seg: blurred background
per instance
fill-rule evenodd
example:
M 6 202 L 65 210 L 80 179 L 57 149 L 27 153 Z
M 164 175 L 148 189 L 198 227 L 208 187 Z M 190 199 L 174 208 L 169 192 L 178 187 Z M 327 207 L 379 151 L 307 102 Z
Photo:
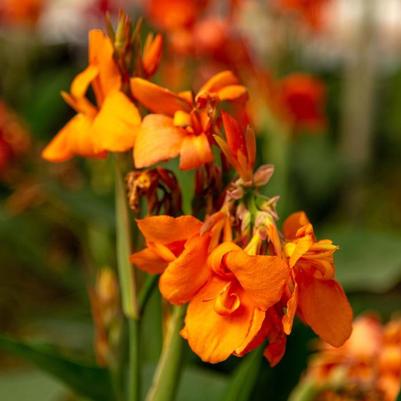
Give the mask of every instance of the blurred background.
M 260 161 L 276 164 L 276 173 L 267 190 L 269 195 L 281 195 L 279 210 L 282 221 L 292 211 L 305 210 L 317 227 L 320 238 L 330 238 L 341 247 L 336 256 L 337 274 L 351 301 L 356 316 L 369 311 L 385 322 L 401 311 L 401 2 L 397 0 L 131 0 L 0 0 L 0 333 L 57 345 L 85 360 L 103 362 L 97 326 L 91 322 L 97 306 L 90 295 L 99 285 L 99 271 L 115 266 L 114 244 L 113 171 L 109 160 L 75 160 L 59 164 L 50 164 L 40 159 L 40 151 L 73 114 L 60 96 L 60 90 L 68 90 L 72 79 L 87 64 L 87 33 L 90 28 L 103 26 L 106 12 L 113 22 L 122 7 L 134 19 L 143 17 L 144 32 L 161 32 L 164 37 L 163 61 L 155 81 L 172 89 L 196 88 L 215 71 L 233 69 L 250 90 L 249 114 L 258 134 L 258 156 Z M 286 356 L 277 368 L 270 369 L 265 362 L 261 367 L 253 400 L 286 400 L 300 378 L 315 347 L 312 333 L 299 322 L 290 340 Z M 0 399 L 18 401 L 57 401 L 78 399 L 58 382 L 18 359 L 0 351 Z M 220 400 L 228 375 L 237 367 L 235 358 L 218 366 L 205 366 L 187 351 L 187 367 L 178 400 Z M 152 320 L 152 312 L 163 306 L 155 294 L 147 312 L 143 356 L 152 366 L 160 349 L 160 323 Z M 190 206 L 192 185 L 185 180 L 185 205 Z

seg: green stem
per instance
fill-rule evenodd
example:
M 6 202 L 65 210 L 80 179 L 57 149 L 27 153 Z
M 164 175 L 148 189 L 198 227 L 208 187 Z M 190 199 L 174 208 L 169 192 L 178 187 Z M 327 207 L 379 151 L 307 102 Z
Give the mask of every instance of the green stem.
M 116 218 L 116 233 L 117 261 L 122 302 L 123 311 L 128 321 L 129 347 L 129 355 L 127 401 L 139 401 L 140 397 L 140 378 L 139 355 L 139 332 L 138 305 L 136 293 L 136 285 L 135 272 L 129 260 L 131 252 L 131 234 L 127 201 L 122 171 L 120 164 L 120 160 L 116 157 L 115 164 L 115 196 Z
M 142 287 L 138 295 L 138 299 L 139 313 L 141 315 L 147 304 L 151 295 L 152 295 L 153 290 L 156 285 L 158 281 L 158 276 L 156 275 L 151 275 L 147 277 L 145 282 Z
M 123 312 L 128 317 L 134 319 L 138 319 L 138 308 L 136 294 L 136 288 L 135 271 L 129 260 L 131 253 L 131 231 L 130 227 L 127 200 L 123 177 L 120 165 L 120 161 L 116 157 L 115 166 L 115 195 L 116 217 L 117 265 L 118 264 L 119 279 L 121 288 Z
M 127 401 L 139 401 L 140 399 L 141 378 L 140 363 L 139 354 L 140 320 L 128 318 L 129 349 L 128 390 L 127 397 Z
M 181 374 L 181 366 L 183 350 L 183 341 L 179 333 L 182 326 L 183 318 L 185 312 L 185 308 L 181 306 L 175 306 L 168 326 L 165 340 L 159 362 L 155 372 L 152 385 L 145 400 L 148 401 L 174 401 Z
M 258 377 L 262 360 L 262 355 L 264 346 L 262 346 L 248 355 L 242 360 L 231 379 L 225 394 L 224 401 L 248 401 L 250 398 Z

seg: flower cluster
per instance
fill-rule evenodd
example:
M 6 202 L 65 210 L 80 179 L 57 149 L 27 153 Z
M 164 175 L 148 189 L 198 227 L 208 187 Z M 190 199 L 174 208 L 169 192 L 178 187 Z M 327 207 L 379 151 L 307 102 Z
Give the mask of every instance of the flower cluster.
M 376 317 L 369 315 L 359 317 L 355 320 L 353 333 L 349 339 L 342 347 L 335 349 L 326 344 L 322 344 L 320 352 L 314 356 L 309 366 L 304 382 L 311 382 L 316 389 L 317 399 L 322 400 L 351 400 L 355 399 L 368 401 L 372 400 L 394 401 L 400 389 L 401 369 L 401 319 L 390 320 L 386 325 L 382 325 Z
M 352 311 L 343 290 L 336 280 L 333 255 L 337 248 L 330 240 L 317 240 L 311 223 L 303 212 L 293 214 L 284 223 L 282 233 L 277 226 L 276 197 L 265 196 L 260 189 L 268 183 L 274 171 L 273 165 L 264 165 L 256 169 L 257 143 L 254 131 L 250 128 L 247 110 L 248 91 L 232 71 L 222 71 L 211 77 L 195 93 L 191 90 L 175 92 L 149 81 L 160 61 L 162 37 L 149 35 L 142 52 L 139 37 L 140 25 L 134 27 L 123 15 L 115 32 L 109 27 L 111 37 L 98 30 L 91 31 L 89 37 L 89 66 L 73 80 L 69 94 L 63 93 L 64 100 L 78 112 L 44 150 L 43 157 L 51 161 L 63 161 L 75 156 L 103 157 L 108 152 L 124 152 L 133 150 L 133 164 L 137 170 L 128 175 L 130 205 L 135 210 L 141 208 L 141 198 L 147 201 L 149 216 L 136 221 L 146 241 L 146 248 L 131 255 L 131 264 L 148 273 L 160 275 L 159 287 L 164 298 L 171 304 L 188 305 L 182 335 L 195 353 L 205 361 L 217 363 L 233 355 L 241 356 L 267 342 L 264 354 L 273 366 L 284 356 L 287 336 L 291 333 L 294 319 L 297 315 L 328 343 L 339 347 L 351 335 Z M 179 157 L 179 169 L 196 171 L 193 215 L 181 215 L 181 191 L 174 173 L 155 164 Z M 90 86 L 93 91 L 94 102 L 86 95 Z

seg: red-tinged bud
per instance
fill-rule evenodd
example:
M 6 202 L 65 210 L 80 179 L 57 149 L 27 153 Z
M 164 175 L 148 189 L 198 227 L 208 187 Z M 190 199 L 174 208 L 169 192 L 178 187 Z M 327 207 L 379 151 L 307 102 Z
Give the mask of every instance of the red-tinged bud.
M 142 61 L 143 71 L 146 78 L 148 78 L 155 74 L 157 70 L 160 63 L 162 52 L 163 40 L 162 36 L 158 33 L 154 38 L 153 34 L 149 34 L 146 39 L 143 52 Z

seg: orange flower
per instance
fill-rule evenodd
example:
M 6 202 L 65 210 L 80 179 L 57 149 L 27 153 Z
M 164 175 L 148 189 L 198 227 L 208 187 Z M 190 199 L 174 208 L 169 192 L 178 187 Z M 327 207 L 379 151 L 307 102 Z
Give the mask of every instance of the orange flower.
M 334 346 L 341 346 L 352 333 L 352 310 L 342 288 L 335 279 L 335 271 L 333 255 L 337 248 L 330 240 L 316 240 L 313 228 L 304 212 L 293 213 L 285 222 L 283 230 L 286 241 L 285 250 L 291 270 L 291 279 L 289 285 L 290 295 L 287 302 L 287 311 L 283 318 L 283 327 L 286 334 L 291 333 L 294 316 L 298 312 L 302 319 L 325 341 Z
M 223 361 L 232 354 L 241 355 L 260 330 L 265 318 L 266 311 L 281 298 L 285 283 L 288 278 L 288 270 L 284 261 L 277 256 L 251 255 L 232 242 L 224 242 L 212 251 L 208 259 L 208 265 L 213 273 L 208 281 L 193 298 L 189 304 L 182 334 L 187 340 L 193 351 L 204 361 L 214 363 Z
M 224 71 L 210 78 L 202 87 L 194 99 L 189 91 L 177 94 L 140 78 L 132 78 L 131 83 L 132 93 L 142 104 L 155 114 L 150 114 L 144 118 L 135 143 L 134 160 L 137 168 L 146 167 L 158 162 L 170 159 L 180 155 L 180 168 L 184 170 L 195 168 L 212 161 L 213 157 L 211 149 L 211 142 L 215 124 L 217 104 L 222 101 L 237 101 L 246 99 L 247 93 L 245 87 L 241 86 L 235 76 L 229 71 Z
M 176 218 L 168 216 L 152 216 L 137 221 L 138 226 L 146 240 L 147 248 L 132 255 L 131 262 L 137 267 L 151 274 L 161 274 L 160 283 L 160 291 L 166 299 L 173 303 L 180 304 L 188 302 L 209 278 L 210 271 L 205 268 L 210 238 L 210 234 L 200 235 L 200 230 L 203 223 L 191 216 L 183 216 Z
M 354 394 L 358 394 L 358 399 L 373 400 L 394 401 L 400 390 L 401 368 L 401 319 L 392 320 L 387 324 L 383 326 L 375 316 L 365 315 L 357 318 L 354 323 L 354 329 L 350 338 L 339 348 L 334 348 L 326 344 L 320 344 L 320 350 L 312 359 L 304 380 L 316 389 L 325 389 L 319 393 L 318 398 L 323 400 L 338 399 L 333 397 L 340 393 L 346 399 L 356 399 Z
M 62 93 L 64 100 L 78 112 L 61 130 L 43 151 L 42 156 L 49 161 L 58 162 L 67 160 L 77 155 L 91 157 L 98 157 L 104 155 L 106 151 L 118 152 L 127 150 L 133 147 L 136 129 L 140 122 L 140 116 L 138 110 L 130 100 L 121 90 L 122 83 L 118 68 L 113 58 L 114 49 L 111 41 L 101 30 L 92 30 L 89 34 L 89 66 L 74 79 L 71 86 L 71 93 Z M 85 96 L 90 84 L 95 94 L 97 106 L 93 105 Z
M 277 0 L 277 5 L 282 11 L 296 14 L 301 20 L 314 30 L 318 30 L 322 28 L 323 22 L 323 15 L 325 8 L 331 0 Z
M 315 131 L 323 129 L 326 124 L 326 120 L 324 111 L 325 89 L 323 83 L 319 80 L 309 75 L 297 73 L 287 76 L 279 82 L 278 93 L 278 100 L 285 117 L 296 130 L 305 129 Z
M 2 0 L 0 6 L 0 19 L 4 19 L 7 23 L 16 24 L 35 25 L 39 19 L 42 12 L 45 6 L 46 0 Z
M 156 25 L 162 29 L 171 30 L 183 29 L 191 25 L 196 19 L 199 14 L 203 11 L 209 0 L 150 0 L 148 3 L 148 9 L 147 9 L 150 20 Z

